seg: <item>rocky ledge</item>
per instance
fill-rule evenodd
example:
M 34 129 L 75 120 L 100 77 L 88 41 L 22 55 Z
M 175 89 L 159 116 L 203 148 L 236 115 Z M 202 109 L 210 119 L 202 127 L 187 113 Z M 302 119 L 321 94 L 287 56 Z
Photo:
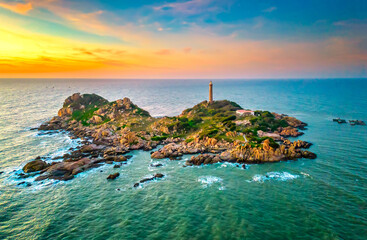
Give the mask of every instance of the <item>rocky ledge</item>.
M 82 142 L 81 146 L 70 150 L 67 154 L 47 161 L 42 157 L 38 157 L 25 165 L 23 169 L 22 178 L 39 174 L 35 181 L 41 181 L 45 179 L 69 180 L 79 173 L 106 164 L 114 164 L 117 169 L 132 156 L 127 153 L 132 150 L 151 151 L 158 146 L 164 146 L 158 150 L 151 152 L 151 158 L 156 159 L 168 158 L 172 160 L 181 159 L 181 155 L 194 154 L 185 164 L 192 165 L 211 164 L 220 162 L 257 163 L 274 162 L 304 158 L 315 159 L 316 154 L 302 149 L 309 148 L 312 144 L 300 140 L 293 142 L 286 138 L 298 136 L 304 134 L 298 130 L 305 130 L 306 123 L 289 116 L 265 111 L 255 111 L 250 115 L 238 115 L 235 111 L 244 109 L 237 104 L 228 100 L 216 101 L 212 103 L 204 101 L 191 108 L 185 110 L 178 116 L 174 117 L 154 118 L 146 111 L 133 104 L 128 97 L 111 102 L 95 94 L 82 94 L 76 93 L 66 99 L 58 114 L 49 121 L 41 125 L 37 130 L 44 131 L 55 131 L 63 130 L 68 132 L 72 138 L 80 138 Z M 163 174 L 158 174 L 149 180 L 162 178 Z M 108 176 L 108 179 L 115 179 L 120 174 L 116 174 Z

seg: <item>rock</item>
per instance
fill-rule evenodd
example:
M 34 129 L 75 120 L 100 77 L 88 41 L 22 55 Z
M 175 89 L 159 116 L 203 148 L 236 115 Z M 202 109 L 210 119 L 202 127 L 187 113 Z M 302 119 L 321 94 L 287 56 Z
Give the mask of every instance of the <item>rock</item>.
M 159 179 L 159 178 L 163 178 L 165 176 L 163 174 L 159 173 L 158 173 L 154 175 L 154 178 Z
M 58 115 L 59 117 L 70 116 L 72 115 L 74 110 L 72 109 L 74 108 L 68 107 L 64 108 L 62 108 L 58 111 Z
M 284 120 L 292 127 L 299 128 L 303 128 L 308 125 L 307 124 L 293 117 L 292 117 L 287 116 L 283 117 L 283 121 Z
M 46 161 L 39 160 L 35 160 L 28 163 L 23 167 L 23 171 L 26 173 L 34 172 L 42 170 L 48 167 L 50 165 L 45 162 Z
M 114 165 L 113 169 L 114 168 L 120 168 L 122 166 L 120 165 Z
M 163 154 L 159 151 L 157 151 L 151 154 L 151 158 L 156 159 L 161 159 L 165 158 L 164 154 Z
M 152 164 L 149 166 L 154 167 L 161 167 L 164 165 L 160 163 L 156 164 Z
M 164 176 L 164 175 L 160 173 L 156 173 L 153 177 L 147 178 L 145 178 L 139 181 L 139 183 L 135 183 L 134 186 L 135 187 L 139 186 L 140 184 L 141 183 L 142 183 L 154 180 L 163 178 Z
M 257 132 L 258 136 L 261 137 L 270 137 L 274 139 L 275 140 L 281 140 L 282 137 L 279 134 L 270 132 L 264 132 L 260 130 L 258 131 Z
M 292 127 L 285 127 L 287 128 L 283 128 L 279 129 L 281 130 L 279 134 L 280 135 L 284 137 L 295 137 L 300 136 L 304 134 L 303 132 L 299 132 L 296 128 Z
M 317 155 L 316 154 L 309 151 L 303 151 L 302 154 L 303 159 L 304 158 L 313 159 L 317 158 Z
M 75 177 L 73 176 L 75 175 L 86 170 L 99 166 L 98 164 L 92 161 L 88 158 L 83 158 L 76 161 L 70 162 L 60 162 L 52 164 L 42 175 L 37 178 L 36 177 L 36 181 L 47 179 L 63 180 L 64 181 L 70 180 Z
M 118 173 L 113 173 L 115 174 L 111 174 L 106 178 L 109 180 L 113 180 L 120 176 L 120 174 Z
M 127 157 L 123 156 L 116 156 L 114 161 L 117 162 L 126 162 L 127 161 Z
M 89 122 L 94 124 L 98 124 L 103 122 L 103 120 L 100 116 L 96 115 L 94 115 L 89 121 Z
M 21 182 L 17 184 L 18 186 L 23 185 L 27 187 L 32 186 L 32 184 L 28 182 L 22 181 L 24 182 Z
M 87 145 L 81 146 L 83 147 L 79 150 L 84 153 L 89 153 L 97 151 L 100 151 L 104 149 L 104 146 L 94 144 L 91 144 Z

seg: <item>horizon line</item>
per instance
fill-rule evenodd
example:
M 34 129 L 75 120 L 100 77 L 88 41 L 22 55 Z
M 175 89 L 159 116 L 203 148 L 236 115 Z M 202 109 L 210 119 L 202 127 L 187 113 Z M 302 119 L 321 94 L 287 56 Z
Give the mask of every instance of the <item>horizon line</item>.
M 40 78 L 32 77 L 24 77 L 26 78 L 18 77 L 0 77 L 0 80 L 20 80 L 24 79 L 35 80 L 39 80 L 43 79 L 48 80 L 325 80 L 336 79 L 334 80 L 343 79 L 367 79 L 367 75 L 366 77 L 312 77 L 298 78 L 300 77 L 291 78 L 293 77 L 287 78 L 276 78 L 278 77 L 272 78 L 98 78 L 76 77 L 64 77 L 66 78 L 58 77 L 54 78 L 46 77 L 38 77 Z

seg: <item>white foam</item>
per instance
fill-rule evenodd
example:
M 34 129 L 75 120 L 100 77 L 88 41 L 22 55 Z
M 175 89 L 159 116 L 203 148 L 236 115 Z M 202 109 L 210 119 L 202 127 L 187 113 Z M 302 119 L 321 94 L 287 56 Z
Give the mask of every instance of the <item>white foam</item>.
M 258 182 L 262 183 L 266 181 L 273 180 L 280 181 L 284 181 L 293 180 L 299 177 L 299 175 L 294 175 L 287 172 L 269 172 L 264 175 L 258 174 L 253 176 L 252 179 L 253 180 L 247 180 L 247 182 Z
M 206 188 L 211 186 L 215 184 L 220 184 L 219 188 L 217 189 L 221 190 L 225 190 L 225 187 L 223 185 L 223 179 L 219 178 L 220 177 L 210 176 L 203 176 L 198 178 L 198 182 L 200 182 L 202 184 L 203 188 Z

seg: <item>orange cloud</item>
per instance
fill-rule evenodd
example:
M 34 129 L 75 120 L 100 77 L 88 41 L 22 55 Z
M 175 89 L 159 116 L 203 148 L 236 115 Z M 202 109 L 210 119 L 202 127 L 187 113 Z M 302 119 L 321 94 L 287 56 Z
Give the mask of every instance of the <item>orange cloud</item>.
M 190 53 L 192 49 L 193 48 L 187 47 L 183 49 L 184 53 Z
M 28 2 L 29 3 L 0 3 L 0 7 L 10 10 L 19 14 L 25 15 L 26 14 L 31 10 L 33 9 L 32 3 Z
M 155 53 L 155 54 L 160 55 L 169 55 L 173 53 L 173 51 L 168 49 L 164 49 L 160 50 L 156 52 Z

